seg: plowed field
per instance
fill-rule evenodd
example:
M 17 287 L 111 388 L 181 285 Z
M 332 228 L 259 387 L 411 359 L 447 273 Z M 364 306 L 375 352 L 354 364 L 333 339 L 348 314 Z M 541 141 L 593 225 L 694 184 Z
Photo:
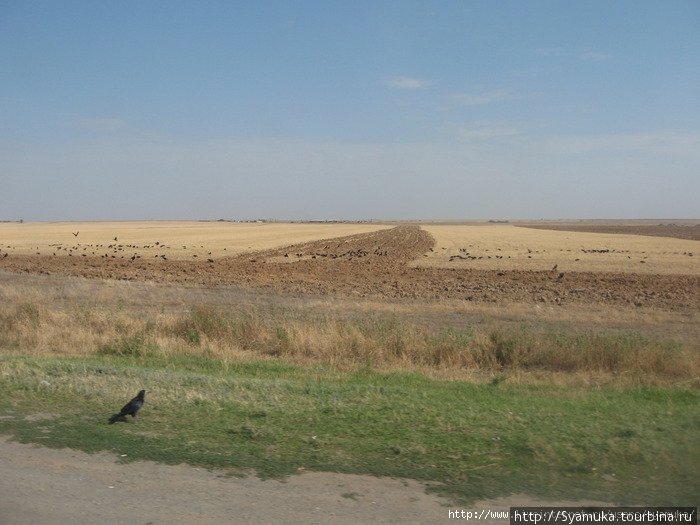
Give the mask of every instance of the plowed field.
M 293 294 L 311 294 L 395 298 L 450 299 L 481 303 L 524 302 L 557 305 L 575 304 L 635 306 L 641 308 L 696 312 L 700 306 L 700 276 L 691 274 L 647 274 L 623 272 L 556 271 L 544 270 L 416 267 L 414 262 L 435 250 L 435 239 L 425 230 L 413 225 L 402 225 L 394 228 L 326 240 L 314 241 L 227 257 L 178 260 L 156 256 L 146 258 L 108 257 L 78 253 L 69 256 L 0 254 L 0 271 L 67 274 L 92 278 L 199 284 L 203 285 L 240 284 Z
M 660 222 L 645 220 L 638 221 L 596 221 L 558 222 L 547 221 L 532 223 L 520 223 L 516 225 L 531 228 L 576 232 L 605 233 L 675 238 L 700 241 L 700 222 L 693 220 L 666 222 Z

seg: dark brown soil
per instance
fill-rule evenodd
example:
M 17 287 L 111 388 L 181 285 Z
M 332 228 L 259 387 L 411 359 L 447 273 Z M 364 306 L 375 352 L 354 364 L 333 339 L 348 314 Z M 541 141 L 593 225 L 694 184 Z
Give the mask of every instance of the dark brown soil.
M 284 293 L 396 298 L 449 299 L 481 303 L 524 302 L 560 305 L 570 304 L 619 305 L 696 312 L 700 307 L 700 277 L 689 275 L 651 275 L 620 273 L 571 272 L 559 277 L 559 272 L 413 268 L 408 264 L 433 247 L 434 241 L 428 233 L 413 225 L 402 225 L 392 229 L 329 240 L 317 241 L 211 261 L 192 261 L 109 259 L 93 257 L 44 256 L 40 255 L 10 256 L 0 259 L 0 271 L 77 275 L 92 278 L 214 285 L 223 284 L 240 284 Z

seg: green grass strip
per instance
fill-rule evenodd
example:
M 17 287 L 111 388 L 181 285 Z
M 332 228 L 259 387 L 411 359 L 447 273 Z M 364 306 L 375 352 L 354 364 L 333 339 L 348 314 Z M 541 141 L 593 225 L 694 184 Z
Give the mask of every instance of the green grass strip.
M 299 367 L 277 362 L 224 363 L 201 358 L 111 357 L 75 359 L 0 357 L 0 432 L 24 442 L 36 442 L 51 447 L 69 447 L 91 452 L 107 450 L 127 455 L 125 461 L 142 459 L 226 469 L 234 475 L 253 470 L 262 477 L 283 477 L 304 470 L 328 471 L 402 477 L 434 482 L 433 489 L 462 503 L 520 492 L 544 498 L 585 498 L 621 504 L 695 504 L 700 488 L 697 467 L 700 463 L 700 395 L 696 390 L 648 388 L 631 389 L 483 384 L 431 380 L 415 374 L 344 373 L 321 367 Z M 107 419 L 140 389 L 147 388 L 146 403 L 137 421 L 107 426 Z

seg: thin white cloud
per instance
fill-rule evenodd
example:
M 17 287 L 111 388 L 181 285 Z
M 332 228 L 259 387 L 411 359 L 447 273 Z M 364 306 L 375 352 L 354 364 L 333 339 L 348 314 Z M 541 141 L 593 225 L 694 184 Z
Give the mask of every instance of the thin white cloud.
M 87 130 L 97 132 L 112 132 L 127 128 L 127 121 L 117 118 L 80 118 L 79 123 L 80 127 Z
M 564 56 L 565 52 L 564 48 L 560 47 L 545 47 L 543 48 L 537 48 L 533 50 L 534 53 L 541 56 L 551 57 L 555 57 Z
M 595 62 L 602 62 L 614 59 L 616 57 L 612 53 L 604 52 L 589 48 L 580 49 L 578 50 L 568 49 L 561 47 L 546 47 L 544 48 L 537 48 L 533 50 L 533 53 L 541 57 L 556 58 L 562 58 L 572 60 L 576 59 L 584 61 Z
M 614 58 L 613 54 L 591 50 L 584 50 L 578 54 L 578 58 L 585 61 L 598 62 L 602 62 L 610 60 Z
M 452 100 L 463 106 L 484 105 L 513 98 L 511 94 L 505 89 L 501 89 L 493 91 L 478 94 L 470 93 L 463 93 L 452 95 Z
M 430 81 L 425 79 L 402 76 L 396 76 L 387 79 L 385 83 L 387 86 L 398 89 L 411 90 L 423 89 L 428 87 L 433 83 Z
M 480 106 L 513 99 L 516 98 L 508 89 L 498 89 L 495 90 L 477 93 L 472 92 L 468 93 L 456 93 L 448 96 L 446 99 L 447 104 L 442 109 L 451 109 L 455 107 L 459 107 Z
M 700 158 L 700 132 L 657 131 L 656 132 L 575 136 L 549 139 L 546 143 L 548 149 L 553 152 L 563 154 L 582 154 L 607 152 L 668 155 L 682 157 L 693 157 Z
M 520 130 L 511 124 L 503 122 L 474 122 L 469 124 L 456 126 L 455 135 L 460 142 L 476 142 L 515 136 L 520 134 Z

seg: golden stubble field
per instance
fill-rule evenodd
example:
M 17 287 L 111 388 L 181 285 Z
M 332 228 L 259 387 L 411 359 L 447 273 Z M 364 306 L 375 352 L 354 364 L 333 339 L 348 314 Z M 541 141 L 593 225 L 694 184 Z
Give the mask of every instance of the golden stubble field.
M 524 270 L 549 271 L 556 267 L 557 272 L 583 272 L 700 275 L 700 241 L 663 237 L 606 233 L 574 232 L 526 228 L 503 224 L 470 224 L 450 225 L 432 224 L 420 225 L 436 240 L 433 250 L 424 254 L 412 264 L 416 267 L 491 270 Z M 313 241 L 373 232 L 391 227 L 383 224 L 331 223 L 245 223 L 178 221 L 133 221 L 115 222 L 0 223 L 0 254 L 20 255 L 109 257 L 114 258 L 163 258 L 175 260 L 215 259 Z
M 526 228 L 502 224 L 477 225 L 422 225 L 436 240 L 435 248 L 414 264 L 419 267 L 495 270 L 527 270 L 548 271 L 556 267 L 556 272 L 581 272 L 700 275 L 700 241 L 662 237 L 605 233 L 573 232 Z
M 249 223 L 174 221 L 130 221 L 126 222 L 100 222 L 0 223 L 0 250 L 15 255 L 74 255 L 130 257 L 136 255 L 144 258 L 164 256 L 169 259 L 182 260 L 197 258 L 234 256 L 242 253 L 279 247 L 291 244 L 376 231 L 390 227 L 378 224 L 332 223 Z

